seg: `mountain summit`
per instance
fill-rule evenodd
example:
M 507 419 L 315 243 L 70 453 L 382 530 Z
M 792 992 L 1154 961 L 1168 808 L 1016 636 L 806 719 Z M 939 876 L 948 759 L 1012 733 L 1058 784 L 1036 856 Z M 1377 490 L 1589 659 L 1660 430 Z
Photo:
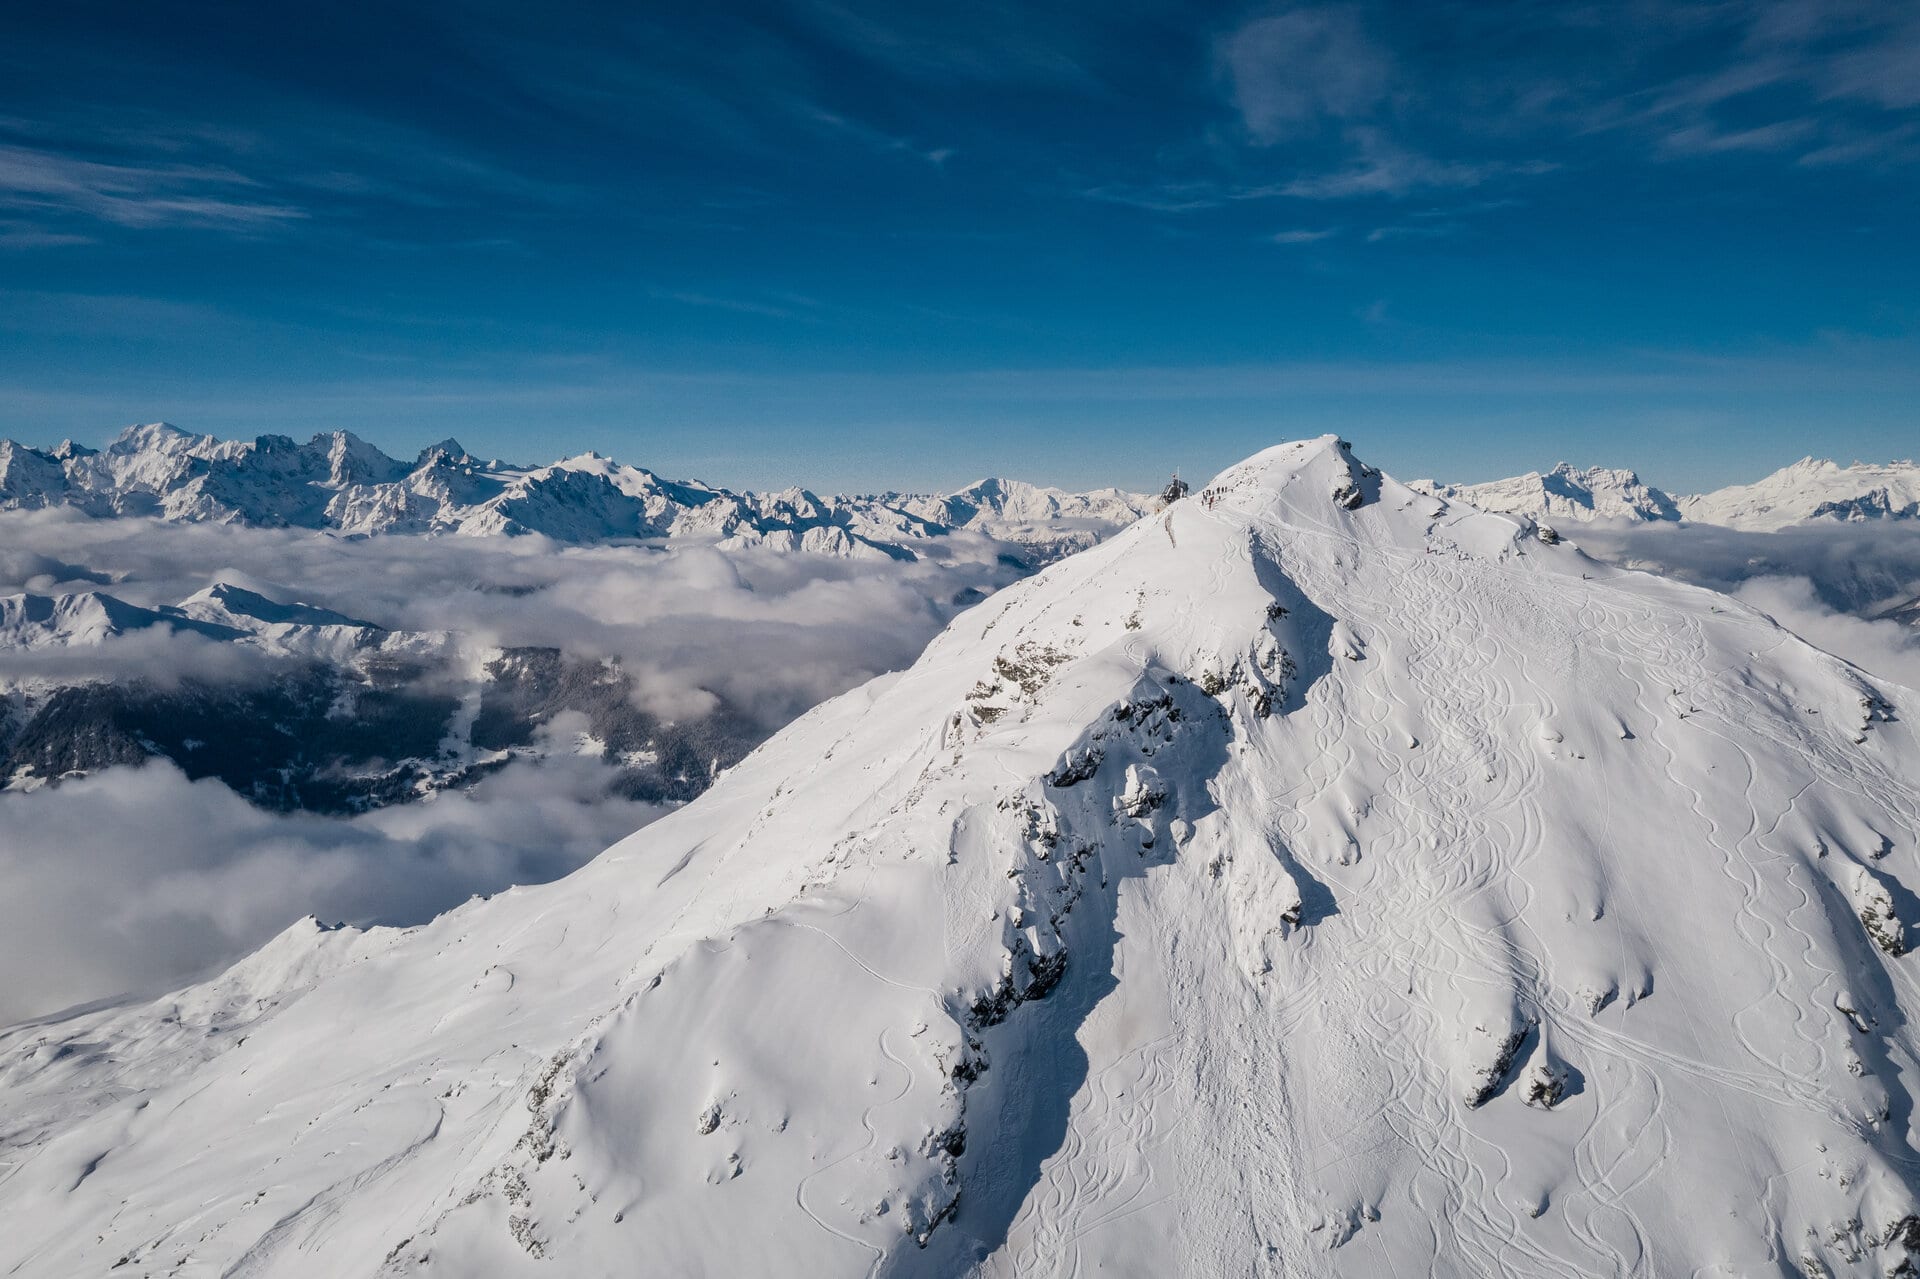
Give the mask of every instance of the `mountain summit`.
M 963 613 L 914 666 L 829 702 L 792 724 L 694 801 L 561 882 L 503 893 L 410 931 L 298 925 L 220 978 L 146 1005 L 15 1028 L 0 1039 L 0 1269 L 7 1273 L 396 1274 L 1024 1275 L 1059 1271 L 1215 1275 L 1907 1274 L 1919 1242 L 1911 1019 L 1920 697 L 1866 679 L 1724 596 L 1599 565 L 1523 521 L 1448 504 L 1377 474 L 1329 437 L 1264 451 L 1185 499 Z

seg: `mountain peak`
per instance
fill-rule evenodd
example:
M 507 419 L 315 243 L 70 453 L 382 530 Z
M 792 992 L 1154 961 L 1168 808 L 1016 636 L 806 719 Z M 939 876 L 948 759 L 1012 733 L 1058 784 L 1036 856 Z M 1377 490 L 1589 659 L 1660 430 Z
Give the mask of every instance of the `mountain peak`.
M 1342 478 L 1354 481 L 1378 474 L 1356 459 L 1350 443 L 1334 435 L 1328 435 L 1286 442 L 1269 447 L 1222 471 L 1206 488 L 1216 490 L 1256 488 L 1277 492 L 1287 489 L 1309 476 L 1341 482 Z
M 421 450 L 417 458 L 416 467 L 426 467 L 443 462 L 454 465 L 466 465 L 474 460 L 464 447 L 454 438 L 448 437 Z
M 223 623 L 252 622 L 270 626 L 338 627 L 363 630 L 380 630 L 376 625 L 328 609 L 300 602 L 283 603 L 260 592 L 221 578 L 183 602 L 179 609 L 188 615 Z
M 109 451 L 123 454 L 144 451 L 174 451 L 209 438 L 191 433 L 164 421 L 131 425 L 120 431 L 109 446 Z

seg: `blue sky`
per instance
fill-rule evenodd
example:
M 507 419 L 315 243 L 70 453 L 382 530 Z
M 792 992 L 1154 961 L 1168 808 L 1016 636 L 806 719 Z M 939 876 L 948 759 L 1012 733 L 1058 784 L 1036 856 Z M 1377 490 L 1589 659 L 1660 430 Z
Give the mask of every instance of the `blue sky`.
M 1173 466 L 1204 474 L 1280 437 L 1336 430 L 1395 473 L 1477 479 L 1569 461 L 1626 465 L 1681 491 L 1749 478 L 1805 454 L 1879 458 L 1920 454 L 1920 6 L 1883 0 L 1675 0 L 1667 3 L 1216 6 L 1138 0 L 921 6 L 905 3 L 203 5 L 73 2 L 10 11 L 0 69 L 0 435 L 99 443 L 128 421 L 160 419 L 229 436 L 348 427 L 399 453 L 453 433 L 475 451 L 534 461 L 586 449 L 734 485 L 944 486 L 993 471 L 1076 485 L 1152 483 Z

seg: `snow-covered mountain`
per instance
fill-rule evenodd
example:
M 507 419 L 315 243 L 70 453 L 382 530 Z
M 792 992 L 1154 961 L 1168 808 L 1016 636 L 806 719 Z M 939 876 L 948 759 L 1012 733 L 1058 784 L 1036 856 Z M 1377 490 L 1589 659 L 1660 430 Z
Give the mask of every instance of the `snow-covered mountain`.
M 1920 519 L 1920 466 L 1910 461 L 1846 466 L 1808 457 L 1749 485 L 1732 486 L 1705 494 L 1674 497 L 1641 481 L 1633 471 L 1598 467 L 1581 470 L 1562 462 L 1551 471 L 1474 484 L 1447 484 L 1427 479 L 1410 482 L 1414 490 L 1493 511 L 1553 522 L 1685 520 L 1751 531 L 1770 531 L 1810 522 Z
M 248 632 L 218 620 L 193 616 L 180 609 L 148 610 L 99 591 L 46 596 L 24 593 L 0 596 L 0 649 L 31 650 L 89 645 L 155 627 L 165 627 L 221 641 L 243 639 Z
M 1600 467 L 1577 469 L 1564 461 L 1544 476 L 1536 471 L 1517 477 L 1476 484 L 1444 484 L 1429 480 L 1416 480 L 1408 486 L 1419 492 L 1466 504 L 1491 512 L 1525 515 L 1539 520 L 1584 522 L 1596 519 L 1669 520 L 1680 518 L 1675 499 L 1643 482 L 1634 471 Z
M 1730 487 L 1681 501 L 1681 513 L 1691 521 L 1759 531 L 1771 530 L 1809 521 L 1920 520 L 1920 466 L 1910 461 L 1881 464 L 1856 463 L 1846 466 L 1809 457 L 1782 469 L 1753 484 Z
M 7 1274 L 914 1275 L 1081 1273 L 1216 1275 L 1907 1274 L 1920 1247 L 1914 1023 L 1920 695 L 1867 680 L 1730 598 L 1602 565 L 1516 521 L 1415 493 L 1325 439 L 1265 451 L 1180 503 L 964 612 L 914 666 L 815 708 L 726 774 L 710 792 L 561 881 L 473 902 L 416 930 L 299 925 L 219 978 L 152 1003 L 19 1027 L 0 1037 L 0 1264 Z
M 147 515 L 169 520 L 326 529 L 355 536 L 391 533 L 542 535 L 570 544 L 634 538 L 699 537 L 728 546 L 758 545 L 839 555 L 911 557 L 916 544 L 963 528 L 1018 543 L 1045 559 L 1076 550 L 1147 512 L 1149 499 L 1111 489 L 1079 495 L 1003 480 L 986 480 L 954 495 L 821 497 L 799 488 L 768 494 L 736 493 L 695 482 L 679 482 L 590 453 L 545 466 L 525 467 L 474 458 L 453 439 L 430 446 L 408 464 L 343 431 L 317 435 L 306 444 L 271 434 L 252 441 L 224 441 L 159 423 L 128 428 L 103 451 L 67 443 L 44 451 L 0 440 L 0 510 L 70 506 L 94 515 Z
M 1078 493 L 1006 479 L 986 478 L 948 495 L 887 494 L 878 499 L 938 526 L 975 530 L 1015 544 L 1046 546 L 1066 551 L 1084 549 L 1115 529 L 1127 525 L 1159 505 L 1151 497 L 1110 488 Z

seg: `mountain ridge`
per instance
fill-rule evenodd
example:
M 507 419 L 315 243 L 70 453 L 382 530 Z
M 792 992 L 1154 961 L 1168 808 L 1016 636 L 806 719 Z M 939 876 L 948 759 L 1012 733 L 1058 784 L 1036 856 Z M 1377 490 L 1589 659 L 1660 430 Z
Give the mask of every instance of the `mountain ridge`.
M 887 494 L 822 497 L 800 487 L 772 493 L 734 492 L 695 481 L 676 481 L 589 452 L 538 467 L 475 458 L 452 438 L 426 447 L 408 464 L 346 431 L 316 433 L 305 445 L 281 435 L 262 435 L 251 441 L 221 440 L 158 423 L 129 427 L 102 451 L 66 443 L 48 451 L 0 440 L 0 510 L 70 507 L 95 516 L 146 515 L 166 520 L 322 529 L 350 536 L 412 533 L 513 536 L 537 533 L 571 545 L 634 538 L 709 537 L 724 546 L 758 546 L 849 556 L 915 557 L 915 545 L 963 529 L 1019 543 L 1047 559 L 1073 551 L 1148 511 L 1149 499 L 1112 489 L 1081 494 L 993 478 L 948 495 Z
M 1634 471 L 1605 467 L 1577 468 L 1563 461 L 1550 471 L 1470 484 L 1448 484 L 1426 479 L 1409 482 L 1416 491 L 1500 513 L 1519 515 L 1542 521 L 1694 522 L 1751 531 L 1772 531 L 1803 524 L 1920 519 L 1920 466 L 1910 461 L 1876 464 L 1856 462 L 1849 466 L 1807 457 L 1750 484 L 1730 486 L 1704 494 L 1674 496 L 1645 483 Z

